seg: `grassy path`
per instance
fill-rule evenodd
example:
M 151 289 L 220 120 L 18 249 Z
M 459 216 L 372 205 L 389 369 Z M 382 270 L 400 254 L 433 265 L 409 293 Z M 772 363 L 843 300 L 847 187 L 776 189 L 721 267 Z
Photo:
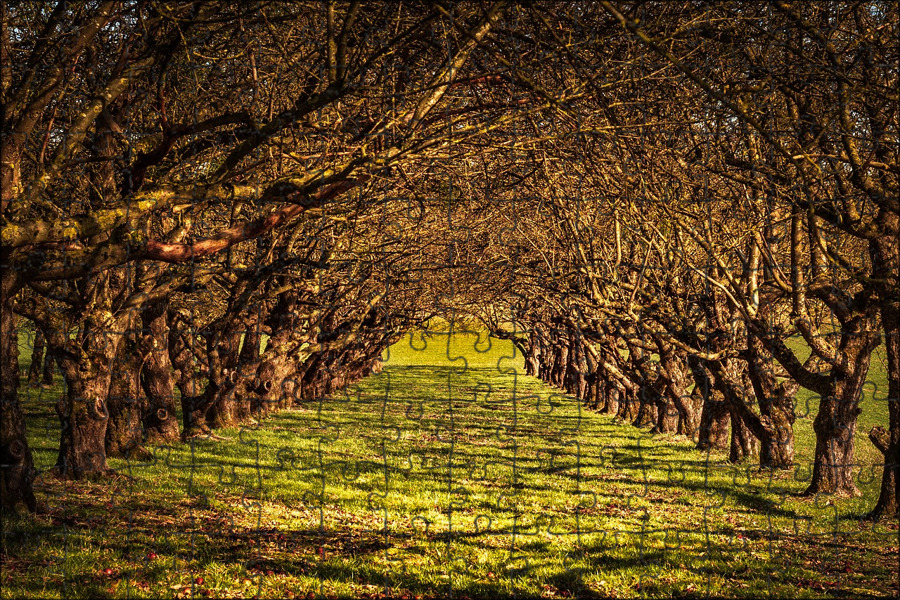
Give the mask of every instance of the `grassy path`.
M 15 557 L 3 563 L 2 596 L 197 597 L 360 597 L 496 596 L 545 597 L 793 596 L 889 596 L 896 593 L 897 525 L 871 525 L 855 518 L 877 495 L 878 475 L 861 469 L 864 498 L 817 502 L 797 497 L 805 470 L 771 476 L 749 465 L 729 466 L 720 455 L 696 452 L 689 440 L 659 437 L 580 409 L 577 402 L 534 379 L 516 375 L 509 346 L 457 341 L 448 345 L 434 338 L 394 346 L 385 371 L 329 401 L 273 415 L 257 427 L 219 431 L 227 439 L 156 448 L 156 460 L 146 464 L 112 461 L 121 475 L 103 483 L 59 481 L 47 475 L 38 482 L 44 513 L 6 523 Z M 39 467 L 48 468 L 55 460 L 54 420 L 34 397 L 30 422 Z

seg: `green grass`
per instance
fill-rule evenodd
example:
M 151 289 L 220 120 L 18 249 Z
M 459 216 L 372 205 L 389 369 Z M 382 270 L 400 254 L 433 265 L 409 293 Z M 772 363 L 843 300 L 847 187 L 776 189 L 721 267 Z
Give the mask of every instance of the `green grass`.
M 581 409 L 574 399 L 521 374 L 523 365 L 508 342 L 438 333 L 401 341 L 386 354 L 386 370 L 327 401 L 272 415 L 258 426 L 218 431 L 224 441 L 201 440 L 155 448 L 155 461 L 144 464 L 110 460 L 120 475 L 101 482 L 64 482 L 47 472 L 55 461 L 58 427 L 52 407 L 61 389 L 23 389 L 31 442 L 41 474 L 37 486 L 42 509 L 37 516 L 21 515 L 6 523 L 12 553 L 3 563 L 2 597 L 307 597 L 446 597 L 523 597 L 820 596 L 896 596 L 897 525 L 859 521 L 858 516 L 874 504 L 881 474 L 868 468 L 880 458 L 863 435 L 869 423 L 886 419 L 878 388 L 864 400 L 858 443 L 862 498 L 800 498 L 809 464 L 773 476 L 750 465 L 728 465 L 723 455 L 697 452 L 689 439 L 659 436 Z M 798 458 L 811 457 L 813 400 L 810 415 L 797 421 Z

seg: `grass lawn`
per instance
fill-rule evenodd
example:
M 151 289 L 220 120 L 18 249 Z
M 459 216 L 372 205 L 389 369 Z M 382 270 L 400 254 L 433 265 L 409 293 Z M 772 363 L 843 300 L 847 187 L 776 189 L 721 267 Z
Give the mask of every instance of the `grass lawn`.
M 406 597 L 620 597 L 723 596 L 860 597 L 897 595 L 898 524 L 873 524 L 857 518 L 874 505 L 880 481 L 879 455 L 864 436 L 873 423 L 886 421 L 883 360 L 877 357 L 867 392 L 857 436 L 861 498 L 800 498 L 811 468 L 815 398 L 798 397 L 797 470 L 773 475 L 752 465 L 729 465 L 724 455 L 701 453 L 685 438 L 658 436 L 581 409 L 575 400 L 525 375 L 509 343 L 469 335 L 407 338 L 390 349 L 383 371 L 325 402 L 272 415 L 258 426 L 217 431 L 225 441 L 200 440 L 155 448 L 155 460 L 146 464 L 110 460 L 119 475 L 99 482 L 64 482 L 48 473 L 56 458 L 58 425 L 53 406 L 62 389 L 23 389 L 30 437 L 40 475 L 36 486 L 42 509 L 37 516 L 19 515 L 4 524 L 12 555 L 3 562 L 1 597 Z

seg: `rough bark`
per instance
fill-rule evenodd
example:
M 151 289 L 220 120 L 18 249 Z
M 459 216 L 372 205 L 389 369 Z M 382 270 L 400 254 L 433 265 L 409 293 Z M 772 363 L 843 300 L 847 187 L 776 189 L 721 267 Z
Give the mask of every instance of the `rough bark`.
M 608 383 L 602 386 L 605 403 L 601 411 L 603 414 L 612 415 L 616 415 L 619 409 L 620 399 L 623 394 L 623 389 L 610 383 Z
M 674 348 L 669 344 L 658 341 L 660 362 L 666 383 L 666 391 L 677 413 L 675 429 L 676 433 L 693 438 L 699 425 L 700 415 L 699 405 L 695 402 L 693 397 L 687 393 L 687 374 L 685 368 L 686 357 L 676 355 Z
M 175 383 L 181 395 L 182 415 L 183 422 L 182 431 L 182 438 L 209 432 L 209 426 L 206 420 L 206 411 L 209 407 L 205 396 L 213 391 L 210 387 L 211 383 L 204 385 L 203 380 L 208 371 L 207 365 L 200 360 L 197 355 L 203 353 L 203 348 L 198 347 L 199 343 L 189 331 L 179 328 L 180 322 L 176 312 L 167 311 L 167 323 L 169 330 L 169 357 L 174 369 Z
M 891 446 L 896 453 L 897 442 L 884 427 L 876 426 L 871 429 L 868 435 L 870 440 L 885 457 L 879 498 L 874 509 L 868 514 L 869 518 L 877 520 L 883 517 L 896 517 L 898 513 L 897 497 L 898 493 L 898 464 L 894 456 L 894 462 L 891 462 Z M 895 398 L 889 407 L 891 426 L 898 420 L 898 402 Z
M 525 369 L 526 375 L 532 376 L 536 376 L 539 374 L 540 366 L 540 352 L 539 345 L 534 332 L 532 332 L 528 337 L 528 345 L 525 353 L 524 351 L 525 365 Z
M 570 345 L 571 349 L 571 359 L 568 366 L 568 371 L 566 379 L 566 391 L 580 400 L 584 399 L 587 387 L 587 381 L 585 375 L 587 371 L 587 365 L 583 345 L 583 341 L 573 333 Z
M 664 392 L 657 395 L 656 404 L 657 413 L 655 425 L 651 431 L 653 433 L 674 433 L 678 430 L 679 412 L 673 398 Z
M 627 389 L 626 387 L 624 397 L 620 399 L 620 405 L 618 415 L 624 422 L 635 422 L 638 417 L 640 403 L 639 394 L 639 389 Z
M 176 374 L 176 383 L 182 395 L 183 438 L 210 433 L 213 428 L 237 425 L 250 417 L 250 398 L 238 398 L 235 392 L 240 379 L 237 370 L 242 329 L 234 325 L 240 320 L 235 314 L 211 325 L 204 335 L 203 344 L 187 331 L 177 331 L 177 315 L 169 311 L 169 355 Z
M 736 407 L 734 403 L 729 402 L 728 413 L 730 418 L 731 430 L 729 449 L 729 461 L 736 464 L 757 455 L 758 447 L 758 439 L 754 434 Z
M 296 375 L 296 363 L 286 351 L 286 343 L 283 332 L 278 332 L 269 339 L 261 362 L 258 369 L 258 385 L 254 408 L 258 412 L 263 415 L 278 409 L 290 407 L 299 397 L 298 393 L 299 379 Z M 290 379 L 291 381 L 286 387 L 285 382 Z
M 698 359 L 692 357 L 687 361 L 695 381 L 695 391 L 702 400 L 701 414 L 697 440 L 697 448 L 702 450 L 711 449 L 725 450 L 728 446 L 728 439 L 730 416 L 727 405 L 720 393 L 714 388 L 708 372 Z
M 207 420 L 215 427 L 226 427 L 238 424 L 250 416 L 249 399 L 238 398 L 236 391 L 239 380 L 238 366 L 241 337 L 241 331 L 232 329 L 221 336 L 221 341 L 217 342 L 213 336 L 207 351 L 210 370 L 210 379 L 217 378 L 217 389 L 207 414 Z M 215 343 L 215 348 L 210 346 Z
M 328 394 L 328 386 L 329 370 L 324 359 L 326 353 L 318 353 L 307 360 L 304 364 L 304 370 L 301 381 L 301 398 L 305 401 L 319 402 L 325 399 Z
M 650 386 L 642 386 L 639 393 L 637 414 L 634 419 L 632 424 L 636 427 L 654 427 L 657 419 L 657 407 L 655 390 Z
M 720 398 L 712 396 L 704 399 L 698 435 L 697 448 L 702 450 L 713 449 L 723 450 L 729 447 L 729 433 L 730 415 L 727 404 Z
M 796 382 L 788 378 L 781 382 L 777 380 L 772 359 L 758 338 L 751 333 L 748 337 L 748 376 L 758 401 L 760 412 L 759 422 L 760 456 L 760 466 L 764 468 L 787 469 L 793 465 L 795 447 L 793 425 L 796 419 L 794 407 L 796 393 L 799 387 Z
M 600 398 L 598 392 L 598 377 L 595 371 L 585 375 L 585 386 L 583 395 L 581 399 L 584 406 L 593 410 L 598 410 L 601 408 L 600 403 Z
M 248 328 L 243 334 L 236 370 L 237 379 L 235 389 L 236 401 L 243 419 L 248 419 L 253 414 L 258 414 L 260 380 L 258 374 L 261 363 L 260 353 L 262 341 L 262 334 L 258 326 L 258 317 L 254 315 L 247 323 Z
M 881 339 L 875 328 L 874 307 L 869 313 L 857 315 L 842 324 L 840 345 L 837 350 L 844 363 L 844 368 L 834 368 L 826 392 L 821 399 L 813 426 L 816 436 L 816 441 L 812 479 L 804 494 L 809 495 L 824 493 L 833 493 L 841 495 L 859 495 L 853 476 L 854 458 L 854 440 L 858 416 L 861 412 L 859 405 L 870 362 L 872 352 Z
M 36 386 L 40 383 L 43 373 L 43 369 L 45 362 L 45 339 L 42 331 L 37 327 L 33 340 L 30 366 L 29 367 L 27 381 L 30 386 Z
M 179 428 L 174 393 L 173 367 L 170 360 L 168 349 L 169 334 L 166 316 L 167 308 L 165 301 L 148 305 L 141 315 L 144 333 L 141 337 L 139 349 L 144 361 L 141 373 L 141 383 L 146 399 L 142 420 L 147 441 L 156 443 L 176 440 L 179 436 Z
M 12 299 L 19 288 L 18 277 L 8 264 L 9 256 L 1 256 L 2 270 L 2 296 L 0 300 L 0 363 L 0 428 L 0 508 L 7 510 L 23 504 L 32 512 L 36 510 L 36 502 L 33 490 L 33 483 L 35 475 L 32 454 L 27 441 L 24 414 L 18 396 L 19 377 L 18 340 L 12 308 Z
M 891 234 L 873 242 L 873 262 L 877 275 L 885 282 L 880 291 L 880 311 L 888 364 L 888 387 L 886 401 L 888 405 L 888 430 L 878 426 L 869 431 L 869 438 L 884 457 L 884 463 L 879 497 L 869 517 L 873 519 L 900 517 L 900 504 L 897 499 L 900 494 L 900 296 L 897 279 L 900 268 L 900 249 L 897 245 L 898 219 L 896 215 L 886 216 L 883 220 L 886 230 Z
M 760 419 L 749 407 L 754 404 L 755 396 L 750 385 L 745 385 L 745 365 L 741 362 L 733 359 L 703 361 L 713 375 L 711 381 L 723 399 L 729 416 L 731 433 L 729 448 L 729 462 L 738 463 L 757 454 L 759 434 L 763 433 Z
M 101 334 L 88 336 L 95 339 L 88 342 L 89 349 L 80 355 L 68 356 L 60 361 L 67 388 L 65 396 L 57 403 L 56 410 L 61 422 L 61 435 L 57 465 L 62 476 L 75 479 L 107 472 L 105 441 L 109 414 L 106 403 L 111 381 L 110 365 L 115 353 L 105 348 L 115 345 L 111 339 L 108 344 L 98 339 L 105 336 Z
M 47 348 L 44 355 L 41 384 L 44 386 L 52 386 L 54 381 L 55 360 L 49 348 Z
M 699 429 L 701 418 L 703 402 L 703 398 L 698 393 L 692 393 L 680 397 L 678 405 L 680 413 L 677 430 L 678 434 L 686 436 L 696 443 L 699 437 Z
M 554 364 L 551 376 L 551 384 L 559 388 L 564 388 L 565 384 L 565 377 L 568 370 L 569 358 L 569 349 L 567 344 L 563 343 L 557 342 L 554 349 Z
M 125 457 L 135 459 L 146 459 L 151 455 L 143 446 L 143 430 L 141 420 L 145 399 L 140 382 L 140 372 L 143 365 L 137 342 L 134 335 L 129 335 L 120 343 L 120 350 L 112 370 L 111 379 L 107 401 L 107 408 L 109 416 L 106 430 L 105 445 L 107 457 Z
M 287 408 L 300 401 L 302 392 L 301 375 L 297 373 L 301 357 L 293 356 L 292 350 L 296 347 L 297 323 L 298 319 L 295 310 L 299 296 L 295 293 L 287 293 L 281 295 L 266 319 L 264 324 L 272 333 L 267 342 L 265 350 L 259 359 L 254 382 L 253 410 L 263 415 L 281 408 Z
M 552 372 L 554 365 L 554 349 L 547 336 L 542 330 L 538 338 L 539 353 L 540 357 L 538 375 L 540 379 L 549 384 L 551 383 L 552 376 Z
M 600 380 L 599 367 L 597 360 L 588 350 L 588 342 L 584 342 L 582 350 L 584 370 L 584 390 L 582 398 L 582 403 L 587 407 L 593 410 L 599 410 L 601 407 L 601 398 L 599 394 L 599 384 Z

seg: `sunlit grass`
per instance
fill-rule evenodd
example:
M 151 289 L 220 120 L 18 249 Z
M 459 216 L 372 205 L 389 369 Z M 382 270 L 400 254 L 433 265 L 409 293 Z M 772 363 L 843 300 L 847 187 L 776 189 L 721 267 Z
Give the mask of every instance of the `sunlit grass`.
M 386 356 L 385 371 L 325 401 L 272 415 L 258 426 L 218 431 L 225 441 L 201 440 L 155 448 L 155 460 L 144 464 L 110 460 L 120 475 L 102 482 L 64 482 L 50 476 L 59 430 L 52 407 L 61 389 L 24 389 L 42 511 L 6 523 L 12 556 L 3 565 L 2 597 L 188 597 L 404 596 L 409 597 L 552 597 L 789 596 L 796 597 L 896 595 L 897 524 L 873 524 L 857 519 L 876 499 L 881 471 L 866 468 L 881 458 L 866 448 L 863 424 L 858 434 L 862 498 L 800 498 L 810 465 L 774 475 L 750 464 L 730 465 L 721 454 L 697 452 L 689 439 L 656 435 L 581 409 L 574 399 L 522 374 L 522 363 L 508 342 L 461 335 L 452 338 L 437 332 L 400 341 Z M 798 458 L 811 457 L 813 405 L 809 416 L 797 420 Z M 878 394 L 865 398 L 861 423 L 884 419 Z

